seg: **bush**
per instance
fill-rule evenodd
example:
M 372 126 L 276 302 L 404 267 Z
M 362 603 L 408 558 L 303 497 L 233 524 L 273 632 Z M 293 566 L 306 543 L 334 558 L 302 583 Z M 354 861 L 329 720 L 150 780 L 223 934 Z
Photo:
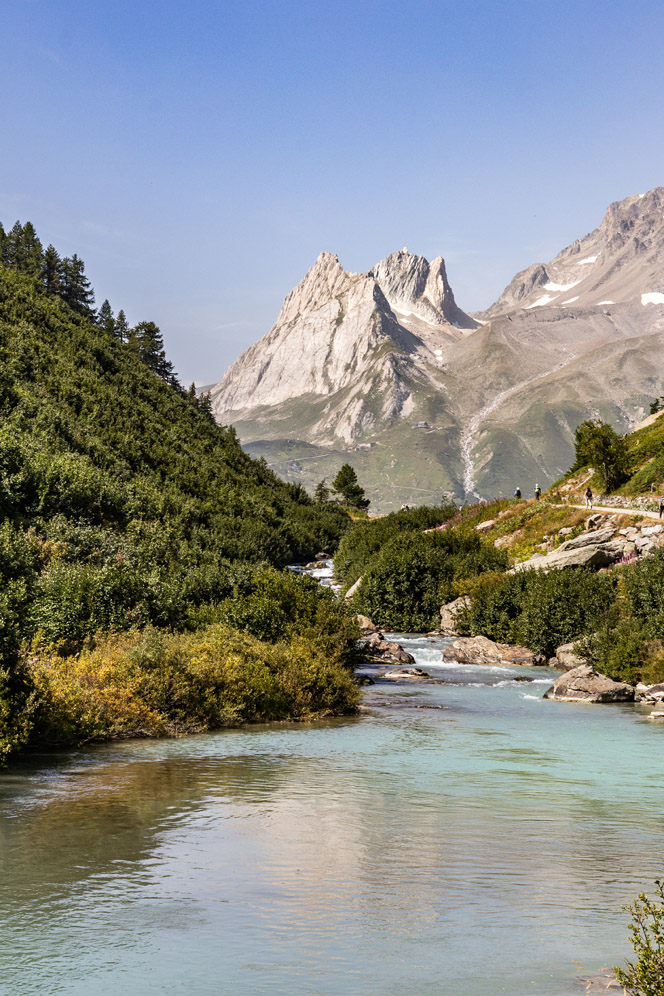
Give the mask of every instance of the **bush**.
M 396 536 L 382 548 L 365 569 L 361 586 L 352 600 L 353 608 L 369 616 L 379 626 L 395 630 L 426 631 L 438 626 L 440 606 L 452 597 L 456 579 L 507 568 L 508 560 L 507 555 L 490 544 L 483 543 L 477 534 L 457 531 L 427 533 L 407 533 Z
M 201 731 L 251 722 L 284 719 L 307 719 L 356 711 L 359 690 L 344 662 L 302 636 L 270 645 L 217 623 L 195 634 L 170 634 L 154 628 L 100 637 L 93 647 L 63 659 L 51 648 L 32 647 L 27 663 L 35 690 L 35 722 L 32 740 L 49 744 L 66 744 L 123 737 L 170 735 Z
M 617 980 L 623 987 L 628 996 L 664 996 L 664 886 L 661 881 L 656 880 L 655 898 L 650 899 L 645 893 L 641 893 L 635 902 L 626 908 L 632 915 L 632 922 L 629 927 L 630 941 L 636 955 L 636 962 L 628 962 L 626 969 L 617 966 L 614 970 Z
M 480 634 L 501 642 L 518 643 L 549 656 L 555 652 L 556 647 L 592 632 L 602 625 L 615 599 L 615 578 L 606 574 L 597 574 L 588 569 L 565 569 L 546 572 L 532 570 L 497 577 L 492 575 L 474 585 L 470 609 L 461 616 L 461 624 L 473 635 Z

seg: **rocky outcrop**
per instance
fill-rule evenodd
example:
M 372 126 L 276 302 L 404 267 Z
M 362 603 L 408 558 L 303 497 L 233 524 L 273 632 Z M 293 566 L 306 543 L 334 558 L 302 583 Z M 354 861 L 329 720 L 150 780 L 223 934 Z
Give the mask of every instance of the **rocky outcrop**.
M 638 683 L 635 688 L 635 701 L 639 703 L 652 704 L 664 703 L 664 684 L 661 683 L 657 684 L 649 685 L 642 683 Z
M 345 594 L 345 599 L 350 599 L 359 589 L 361 585 L 362 581 L 362 577 L 359 577 L 354 583 L 347 591 Z
M 550 689 L 545 692 L 544 698 L 569 702 L 576 701 L 595 703 L 605 703 L 634 701 L 635 691 L 633 687 L 627 684 L 615 681 L 597 672 L 589 665 L 583 665 L 569 671 L 558 678 Z
M 542 656 L 524 647 L 508 645 L 497 643 L 483 636 L 477 636 L 457 639 L 443 650 L 443 660 L 447 662 L 495 666 L 533 666 L 544 662 Z
M 370 618 L 359 613 L 356 618 L 360 631 L 363 636 L 378 632 L 378 627 L 374 624 Z
M 589 528 L 585 532 L 564 542 L 557 548 L 546 554 L 536 554 L 528 560 L 511 567 L 511 573 L 534 569 L 547 570 L 569 567 L 584 566 L 597 569 L 609 566 L 631 555 L 645 555 L 664 545 L 664 527 L 658 523 L 654 525 L 644 521 L 639 528 L 630 527 L 617 530 L 615 522 L 607 521 L 606 517 L 600 514 L 596 514 L 588 519 L 586 524 Z
M 565 671 L 569 671 L 589 663 L 575 651 L 575 643 L 571 642 L 560 646 L 556 650 L 555 657 L 551 658 L 550 662 L 550 666 Z
M 370 660 L 382 663 L 393 664 L 391 663 L 415 664 L 415 658 L 403 649 L 401 645 L 395 642 L 387 641 L 382 633 L 376 631 L 369 634 L 358 642 L 358 647 Z
M 439 634 L 447 636 L 458 636 L 457 621 L 458 614 L 468 608 L 470 604 L 470 598 L 467 596 L 461 596 L 453 601 L 442 606 L 440 610 L 441 621 L 440 625 Z

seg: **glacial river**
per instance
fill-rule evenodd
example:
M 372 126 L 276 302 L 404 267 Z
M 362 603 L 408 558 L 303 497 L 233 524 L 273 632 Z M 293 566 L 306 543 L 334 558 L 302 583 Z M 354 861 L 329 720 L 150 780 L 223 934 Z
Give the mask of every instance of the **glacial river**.
M 435 680 L 415 685 L 378 683 L 365 689 L 365 714 L 314 725 L 282 724 L 165 741 L 136 741 L 23 758 L 0 774 L 0 992 L 5 996 L 251 996 L 255 994 L 350 996 L 495 996 L 582 996 L 578 979 L 629 955 L 622 906 L 664 872 L 664 732 L 630 707 L 563 704 L 541 699 L 551 674 L 541 669 L 495 669 L 441 665 L 441 639 L 402 639 Z

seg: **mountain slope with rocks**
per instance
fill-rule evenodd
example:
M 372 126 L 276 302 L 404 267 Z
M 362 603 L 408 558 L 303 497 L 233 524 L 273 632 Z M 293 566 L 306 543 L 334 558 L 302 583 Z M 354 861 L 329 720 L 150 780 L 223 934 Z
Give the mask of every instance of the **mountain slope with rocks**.
M 234 423 L 246 450 L 265 459 L 278 473 L 311 487 L 350 458 L 376 509 L 432 500 L 446 491 L 459 499 L 511 493 L 517 484 L 525 491 L 558 478 L 572 460 L 574 427 L 588 417 L 602 417 L 626 432 L 642 418 L 651 399 L 661 392 L 664 363 L 664 187 L 611 204 L 598 228 L 560 252 L 550 263 L 537 263 L 517 275 L 490 309 L 473 317 L 457 306 L 442 257 L 431 262 L 404 249 L 388 256 L 364 274 L 345 272 L 336 256 L 325 252 L 286 299 L 274 328 L 242 355 L 210 393 L 217 421 Z

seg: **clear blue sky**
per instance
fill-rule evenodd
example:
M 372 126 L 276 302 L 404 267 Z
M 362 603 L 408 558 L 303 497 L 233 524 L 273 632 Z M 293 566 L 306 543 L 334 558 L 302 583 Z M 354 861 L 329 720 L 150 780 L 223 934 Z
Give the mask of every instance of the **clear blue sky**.
M 265 333 L 275 319 L 283 298 L 324 248 L 338 254 L 344 267 L 361 272 L 402 245 L 429 258 L 442 253 L 459 304 L 468 311 L 489 305 L 519 268 L 547 258 L 598 224 L 609 202 L 664 184 L 664 7 L 659 0 L 561 0 L 549 4 L 534 0 L 269 0 L 111 0 L 7 0 L 2 6 L 0 217 L 5 225 L 32 219 L 43 241 L 82 256 L 98 297 L 126 310 L 130 322 L 153 318 L 162 328 L 169 354 L 184 381 L 215 382 L 238 353 Z

